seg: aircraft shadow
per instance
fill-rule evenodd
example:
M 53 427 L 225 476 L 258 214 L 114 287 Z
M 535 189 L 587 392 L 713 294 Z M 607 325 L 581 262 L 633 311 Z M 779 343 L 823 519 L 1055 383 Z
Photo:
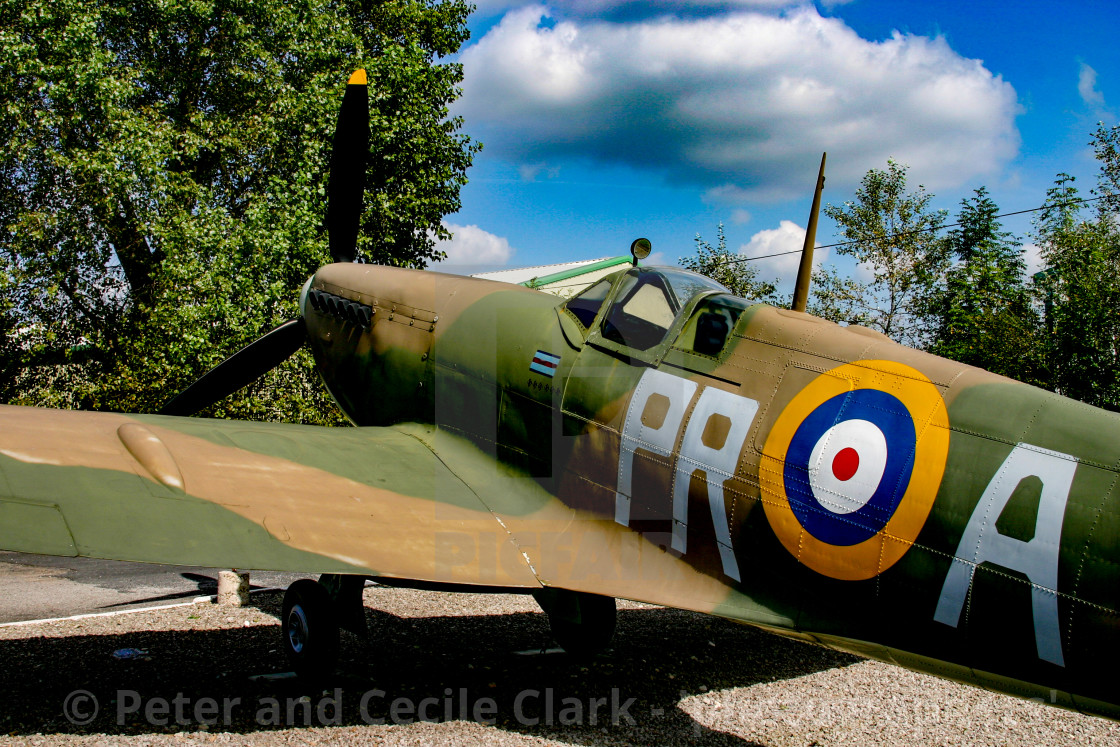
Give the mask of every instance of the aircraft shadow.
M 213 595 L 217 593 L 218 582 L 214 577 L 191 572 L 184 572 L 179 574 L 181 578 L 196 584 L 196 588 L 178 592 L 171 592 L 166 594 L 102 605 L 100 609 L 111 610 L 117 608 L 149 604 L 166 601 L 175 601 L 195 597 L 201 595 Z
M 175 592 L 133 600 L 104 605 L 100 608 L 107 610 L 144 604 L 150 604 L 165 601 L 173 601 L 191 598 L 201 595 L 214 596 L 218 591 L 218 581 L 215 577 L 192 572 L 184 572 L 179 574 L 181 578 L 196 584 L 196 588 L 179 592 Z M 258 590 L 266 587 L 256 584 L 250 584 L 250 590 Z
M 345 633 L 338 673 L 312 686 L 281 674 L 287 667 L 279 643 L 279 624 L 219 630 L 165 631 L 0 641 L 0 682 L 5 696 L 0 711 L 0 734 L 152 734 L 198 730 L 204 721 L 217 721 L 209 730 L 245 733 L 291 727 L 462 720 L 484 721 L 499 729 L 575 744 L 623 743 L 646 746 L 673 743 L 744 745 L 753 743 L 703 726 L 678 706 L 683 697 L 801 676 L 854 663 L 858 658 L 778 637 L 717 618 L 661 608 L 620 610 L 613 649 L 587 662 L 559 653 L 537 653 L 554 646 L 543 613 L 409 618 L 399 617 L 367 607 L 368 639 Z M 73 700 L 80 689 L 96 696 L 100 710 L 89 724 L 76 724 L 64 714 L 90 716 L 89 706 Z M 253 603 L 270 616 L 279 616 L 281 593 L 256 594 Z M 144 650 L 147 655 L 132 659 L 116 659 L 112 652 L 128 648 Z

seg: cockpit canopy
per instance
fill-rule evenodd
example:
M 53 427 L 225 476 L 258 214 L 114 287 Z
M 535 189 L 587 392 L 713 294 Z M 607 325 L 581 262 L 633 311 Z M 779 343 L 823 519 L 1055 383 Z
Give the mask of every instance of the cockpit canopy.
M 567 309 L 585 329 L 591 330 L 602 310 L 598 331 L 600 338 L 632 351 L 648 351 L 663 341 L 682 312 L 691 313 L 694 299 L 703 296 L 724 299 L 736 308 L 733 317 L 724 312 L 715 313 L 722 320 L 716 326 L 723 330 L 719 348 L 747 303 L 733 297 L 726 287 L 702 275 L 678 268 L 662 267 L 636 267 L 627 271 L 621 278 L 616 275 L 599 281 L 568 302 Z M 712 320 L 701 326 L 698 320 L 690 320 L 681 336 L 696 340 L 699 326 L 705 327 L 699 333 L 702 338 L 712 336 Z

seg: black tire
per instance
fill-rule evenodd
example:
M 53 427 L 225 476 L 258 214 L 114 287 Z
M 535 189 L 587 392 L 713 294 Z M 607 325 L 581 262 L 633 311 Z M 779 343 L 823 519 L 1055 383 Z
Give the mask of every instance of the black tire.
M 597 655 L 609 647 L 616 625 L 616 605 L 614 597 L 575 592 L 572 598 L 565 599 L 563 603 L 546 610 L 554 639 L 565 652 L 577 658 L 587 658 Z
M 333 671 L 338 658 L 339 646 L 339 628 L 333 602 L 325 588 L 314 580 L 300 579 L 289 586 L 283 600 L 281 620 L 282 642 L 287 657 L 293 669 L 301 678 L 313 679 L 325 676 Z

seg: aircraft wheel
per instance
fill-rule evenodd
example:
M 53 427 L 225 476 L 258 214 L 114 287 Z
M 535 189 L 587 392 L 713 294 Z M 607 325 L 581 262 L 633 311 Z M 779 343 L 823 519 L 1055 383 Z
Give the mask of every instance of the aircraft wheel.
M 333 602 L 325 588 L 314 580 L 302 579 L 290 585 L 286 591 L 282 606 L 281 623 L 283 645 L 290 664 L 298 675 L 305 678 L 313 678 L 329 674 L 334 668 L 339 653 L 339 628 Z
M 589 657 L 604 651 L 609 645 L 616 627 L 616 606 L 614 598 L 600 595 L 562 590 L 550 590 L 549 594 L 536 594 L 537 600 L 548 617 L 552 634 L 558 644 L 568 653 L 577 657 Z

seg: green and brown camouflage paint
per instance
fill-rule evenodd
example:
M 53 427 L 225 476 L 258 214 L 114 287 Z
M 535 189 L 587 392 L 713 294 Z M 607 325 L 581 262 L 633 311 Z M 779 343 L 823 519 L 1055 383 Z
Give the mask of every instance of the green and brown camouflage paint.
M 603 341 L 595 322 L 586 329 L 554 296 L 502 284 L 419 271 L 348 264 L 322 267 L 308 287 L 372 309 L 369 328 L 301 303 L 311 346 L 328 389 L 360 429 L 337 429 L 0 407 L 0 546 L 27 551 L 173 563 L 365 574 L 525 590 L 548 585 L 712 613 L 936 674 L 1113 718 L 1120 716 L 1120 693 L 1114 679 L 1120 586 L 1120 519 L 1115 488 L 1120 460 L 1120 418 L 1047 392 L 901 346 L 870 330 L 838 326 L 801 313 L 754 305 L 741 314 L 719 354 L 705 355 L 674 344 L 704 294 L 684 306 L 662 344 L 639 353 Z M 827 540 L 851 506 L 811 516 L 794 507 L 797 450 L 830 405 L 869 408 L 870 416 L 826 418 L 828 425 L 882 417 L 888 449 L 904 455 L 898 501 L 884 509 L 880 529 L 851 542 Z M 905 407 L 874 415 L 879 400 Z

